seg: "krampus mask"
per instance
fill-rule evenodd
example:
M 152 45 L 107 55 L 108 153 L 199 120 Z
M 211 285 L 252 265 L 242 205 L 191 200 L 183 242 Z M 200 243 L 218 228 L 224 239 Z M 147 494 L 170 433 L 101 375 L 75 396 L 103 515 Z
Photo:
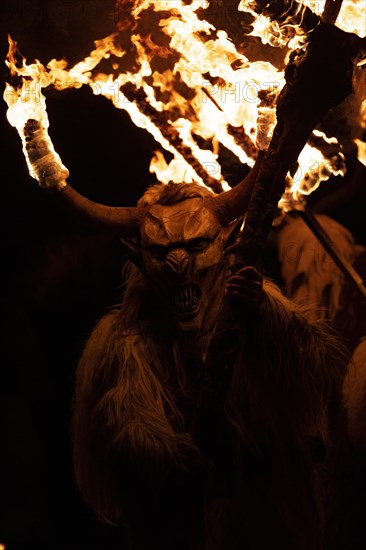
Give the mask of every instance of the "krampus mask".
M 169 320 L 179 331 L 205 334 L 214 324 L 225 290 L 226 264 L 225 249 L 235 231 L 239 226 L 249 202 L 252 186 L 258 170 L 259 160 L 246 179 L 233 189 L 220 195 L 214 195 L 202 186 L 195 184 L 179 184 L 157 185 L 150 188 L 140 200 L 136 208 L 116 208 L 99 205 L 85 199 L 68 186 L 59 191 L 75 206 L 93 219 L 118 231 L 122 241 L 129 249 L 131 259 L 141 270 Z

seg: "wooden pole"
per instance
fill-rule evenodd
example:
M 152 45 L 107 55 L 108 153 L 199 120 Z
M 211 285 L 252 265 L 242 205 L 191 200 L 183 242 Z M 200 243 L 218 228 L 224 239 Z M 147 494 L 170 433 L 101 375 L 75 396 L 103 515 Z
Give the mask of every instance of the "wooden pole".
M 324 10 L 322 16 L 322 21 L 326 23 L 333 24 L 335 24 L 336 21 L 341 9 L 343 0 L 326 0 L 326 2 Z

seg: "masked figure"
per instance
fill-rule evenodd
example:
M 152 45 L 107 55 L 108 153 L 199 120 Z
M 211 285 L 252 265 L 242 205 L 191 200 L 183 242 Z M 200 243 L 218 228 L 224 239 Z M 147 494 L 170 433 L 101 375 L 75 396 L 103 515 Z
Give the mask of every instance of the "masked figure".
M 47 170 L 42 136 L 44 132 L 36 120 L 27 122 L 27 147 L 39 172 L 41 185 L 58 189 L 59 196 L 91 220 L 118 233 L 131 256 L 124 269 L 125 285 L 121 304 L 103 317 L 91 334 L 77 368 L 73 413 L 73 428 L 75 476 L 83 498 L 102 520 L 125 527 L 131 550 L 226 550 L 247 549 L 316 550 L 322 547 L 323 482 L 321 478 L 332 450 L 332 437 L 337 421 L 337 406 L 343 372 L 343 356 L 340 344 L 323 321 L 309 320 L 306 312 L 285 298 L 275 286 L 265 280 L 254 268 L 236 266 L 233 245 L 247 207 L 261 158 L 245 180 L 230 191 L 217 196 L 197 184 L 155 185 L 146 192 L 135 208 L 106 207 L 83 198 L 66 183 L 64 171 Z
M 125 284 L 121 305 L 110 311 L 98 324 L 89 338 L 77 370 L 74 406 L 74 458 L 76 479 L 84 498 L 102 519 L 126 527 L 132 549 L 228 549 L 245 548 L 320 549 L 322 537 L 322 496 L 319 475 L 335 419 L 331 407 L 339 393 L 342 364 L 339 343 L 322 322 L 307 321 L 306 313 L 283 297 L 274 284 L 264 281 L 255 269 L 248 267 L 231 272 L 232 256 L 226 253 L 237 235 L 251 190 L 250 178 L 227 194 L 217 196 L 195 184 L 156 185 L 147 191 L 133 211 L 109 209 L 88 202 L 68 187 L 61 191 L 78 208 L 88 212 L 90 217 L 116 227 L 123 217 L 123 243 L 129 248 L 131 260 L 124 268 Z

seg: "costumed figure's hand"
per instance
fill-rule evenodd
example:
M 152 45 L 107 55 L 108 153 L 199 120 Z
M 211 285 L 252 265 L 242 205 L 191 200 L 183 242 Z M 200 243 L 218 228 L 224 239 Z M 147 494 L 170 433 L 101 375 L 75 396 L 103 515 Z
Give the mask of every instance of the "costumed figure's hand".
M 248 266 L 240 269 L 228 278 L 226 288 L 227 295 L 233 303 L 240 307 L 240 306 L 254 308 L 260 305 L 262 301 L 264 293 L 263 286 L 263 277 L 253 266 Z

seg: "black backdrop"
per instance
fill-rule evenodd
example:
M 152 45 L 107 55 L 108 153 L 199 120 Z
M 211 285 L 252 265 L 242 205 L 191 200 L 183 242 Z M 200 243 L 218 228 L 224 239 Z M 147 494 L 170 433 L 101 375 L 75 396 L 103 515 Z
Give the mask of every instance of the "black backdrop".
M 113 548 L 122 541 L 116 529 L 101 526 L 80 499 L 72 474 L 70 426 L 70 411 L 75 367 L 85 340 L 97 319 L 119 299 L 120 271 L 124 259 L 118 238 L 100 234 L 74 217 L 59 204 L 54 196 L 38 188 L 37 183 L 29 177 L 18 134 L 6 121 L 6 104 L 0 101 L 1 160 L 1 233 L 2 311 L 0 387 L 0 542 L 6 543 L 8 548 Z M 148 170 L 152 151 L 158 146 L 147 133 L 135 127 L 126 113 L 116 110 L 105 98 L 93 96 L 89 88 L 76 91 L 47 92 L 50 133 L 56 149 L 70 172 L 69 183 L 88 197 L 107 204 L 133 205 L 145 187 L 155 180 Z M 11 34 L 28 60 L 38 58 L 43 62 L 64 56 L 72 63 L 84 57 L 93 47 L 93 40 L 111 33 L 114 23 L 113 0 L 88 0 L 14 0 L 1 3 L 1 34 L 0 57 L 4 60 L 7 49 L 6 33 Z M 364 169 L 359 166 L 348 176 L 355 180 L 353 194 L 328 212 L 352 230 L 359 242 L 366 242 L 363 210 L 365 203 Z M 311 201 L 326 197 L 330 187 L 326 185 Z M 6 73 L 5 64 L 1 69 L 2 82 Z
M 52 195 L 39 188 L 36 181 L 29 177 L 17 131 L 7 123 L 5 102 L 0 101 L 2 206 L 1 224 L 2 290 L 2 357 L 0 375 L 0 488 L 0 543 L 6 543 L 8 548 L 113 548 L 121 539 L 114 529 L 101 526 L 80 499 L 72 476 L 70 411 L 75 367 L 85 340 L 97 319 L 113 304 L 119 301 L 120 269 L 124 260 L 120 243 L 116 237 L 101 234 L 71 216 Z M 46 94 L 51 125 L 50 134 L 56 149 L 70 172 L 70 183 L 90 198 L 109 204 L 132 205 L 153 178 L 149 173 L 149 161 L 156 144 L 148 134 L 134 126 L 126 113 L 117 110 L 104 98 L 94 96 L 88 88 L 77 91 L 51 92 Z M 114 25 L 113 2 L 70 2 L 64 1 L 46 2 L 34 1 L 1 3 L 1 59 L 5 58 L 7 47 L 6 33 L 10 33 L 27 59 L 39 58 L 44 64 L 52 58 L 65 56 L 72 62 L 80 60 L 93 48 L 93 40 L 109 34 Z M 4 77 L 7 69 L 4 64 L 0 71 Z

